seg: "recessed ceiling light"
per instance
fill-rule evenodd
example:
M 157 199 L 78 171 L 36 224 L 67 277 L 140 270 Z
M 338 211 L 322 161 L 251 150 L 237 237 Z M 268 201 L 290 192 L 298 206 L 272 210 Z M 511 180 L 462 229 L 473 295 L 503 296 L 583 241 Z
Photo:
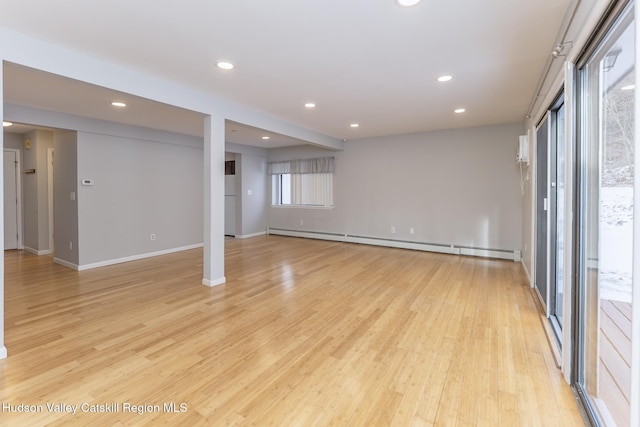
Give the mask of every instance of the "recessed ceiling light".
M 353 128 L 358 128 L 359 126 L 359 124 L 357 123 L 354 123 L 350 124 L 350 127 Z
M 218 68 L 225 70 L 230 70 L 234 68 L 234 66 L 231 62 L 225 61 L 218 61 L 216 64 Z
M 126 107 L 126 103 L 118 101 L 115 101 L 111 103 L 112 106 L 119 107 Z
M 629 85 L 628 85 L 621 87 L 621 90 L 631 90 L 635 89 L 635 84 L 631 84 Z
M 3 121 L 3 127 L 13 126 L 12 125 L 14 124 L 11 122 Z
M 438 83 L 439 82 L 447 82 L 451 80 L 452 80 L 453 77 L 450 75 L 443 75 L 437 78 Z
M 262 139 L 264 140 L 268 140 L 271 138 L 268 136 L 262 136 Z
M 312 102 L 308 102 L 307 104 L 306 102 L 304 106 L 307 108 L 315 108 L 316 106 L 316 104 Z
M 467 110 L 464 108 L 459 108 L 455 110 L 454 111 L 454 112 L 460 114 L 458 113 L 463 113 Z
M 408 7 L 413 6 L 419 3 L 422 0 L 396 0 L 396 3 L 401 6 L 404 7 Z

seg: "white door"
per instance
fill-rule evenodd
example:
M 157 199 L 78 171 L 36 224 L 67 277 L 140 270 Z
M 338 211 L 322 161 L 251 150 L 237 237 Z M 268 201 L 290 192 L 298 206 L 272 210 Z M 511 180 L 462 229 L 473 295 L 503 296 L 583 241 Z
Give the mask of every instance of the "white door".
M 16 152 L 5 150 L 4 153 L 4 250 L 18 249 L 18 219 L 17 188 L 17 159 Z

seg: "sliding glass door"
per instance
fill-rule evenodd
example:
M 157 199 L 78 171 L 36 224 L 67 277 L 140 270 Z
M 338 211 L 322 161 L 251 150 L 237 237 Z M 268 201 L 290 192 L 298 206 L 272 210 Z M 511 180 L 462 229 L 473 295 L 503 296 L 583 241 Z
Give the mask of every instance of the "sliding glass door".
M 536 137 L 536 218 L 535 230 L 536 236 L 535 245 L 536 249 L 535 256 L 535 286 L 546 315 L 548 315 L 549 302 L 548 299 L 548 282 L 550 266 L 549 261 L 549 181 L 549 113 L 543 119 L 537 128 Z
M 581 115 L 581 136 L 579 164 L 578 294 L 578 325 L 579 329 L 577 382 L 579 389 L 593 416 L 607 425 L 630 426 L 632 291 L 634 160 L 635 152 L 634 123 L 635 57 L 633 8 L 628 7 L 613 23 L 580 69 Z
M 564 249 L 565 215 L 565 189 L 566 167 L 565 154 L 566 150 L 565 125 L 565 112 L 564 97 L 561 97 L 551 109 L 551 121 L 552 137 L 550 141 L 550 186 L 549 190 L 550 206 L 551 241 L 549 258 L 550 262 L 549 305 L 548 314 L 559 345 L 562 341 L 563 310 L 564 298 L 564 261 L 565 253 Z
M 556 337 L 556 343 L 560 350 L 562 342 L 563 309 L 564 293 L 564 264 L 565 172 L 566 167 L 565 154 L 565 118 L 564 95 L 561 94 L 538 125 L 536 135 L 536 231 L 535 286 L 546 315 L 550 322 Z

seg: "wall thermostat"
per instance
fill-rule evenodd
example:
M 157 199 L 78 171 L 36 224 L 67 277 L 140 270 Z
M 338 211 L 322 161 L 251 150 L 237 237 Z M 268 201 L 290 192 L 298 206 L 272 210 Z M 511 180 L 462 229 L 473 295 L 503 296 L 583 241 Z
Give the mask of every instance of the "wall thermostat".
M 92 179 L 82 179 L 81 183 L 82 183 L 83 186 L 93 186 L 94 184 L 94 180 Z

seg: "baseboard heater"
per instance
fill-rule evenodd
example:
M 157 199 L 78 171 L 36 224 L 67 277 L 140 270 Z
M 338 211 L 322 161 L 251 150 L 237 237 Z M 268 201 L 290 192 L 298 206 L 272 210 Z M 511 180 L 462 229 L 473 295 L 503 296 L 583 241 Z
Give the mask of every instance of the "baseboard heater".
M 457 255 L 463 255 L 503 259 L 517 261 L 521 261 L 521 254 L 519 250 L 505 250 L 441 244 L 389 239 L 336 233 L 309 231 L 275 228 L 267 228 L 267 234 L 324 240 L 380 246 L 407 249 L 417 250 Z

